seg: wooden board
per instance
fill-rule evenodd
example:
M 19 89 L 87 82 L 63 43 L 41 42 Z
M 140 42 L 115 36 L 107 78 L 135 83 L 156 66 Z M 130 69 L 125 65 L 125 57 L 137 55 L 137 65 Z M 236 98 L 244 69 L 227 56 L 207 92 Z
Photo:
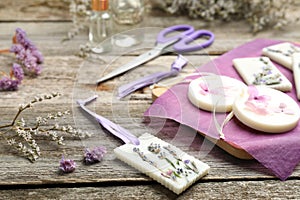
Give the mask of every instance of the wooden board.
M 240 159 L 247 159 L 245 160 L 253 159 L 253 157 L 241 147 L 232 143 L 229 143 L 223 140 L 218 140 L 210 137 L 204 134 L 205 133 L 197 132 L 200 134 L 205 137 L 230 154 Z M 165 87 L 154 87 L 152 90 L 152 97 L 153 101 L 154 101 L 165 92 L 169 89 Z

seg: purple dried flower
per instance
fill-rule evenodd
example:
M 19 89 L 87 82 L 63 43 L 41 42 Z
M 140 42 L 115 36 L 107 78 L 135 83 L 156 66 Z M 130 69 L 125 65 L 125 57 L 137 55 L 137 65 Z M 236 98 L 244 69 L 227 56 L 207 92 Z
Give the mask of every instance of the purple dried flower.
M 24 73 L 20 65 L 15 63 L 13 63 L 12 70 L 13 77 L 15 77 L 21 84 L 21 80 L 22 81 L 24 77 Z
M 1 80 L 0 78 L 0 90 L 3 91 L 12 91 L 17 89 L 18 88 L 18 84 L 16 80 L 12 80 L 9 78 L 5 76 L 5 78 L 4 76 Z
M 87 149 L 85 149 L 84 160 L 85 163 L 87 164 L 91 164 L 99 162 L 103 159 L 105 153 L 107 152 L 105 147 L 99 146 L 101 147 L 97 147 L 91 150 Z
M 18 43 L 22 45 L 23 46 L 25 47 L 23 48 L 30 49 L 36 49 L 35 45 L 28 39 L 25 31 L 20 28 L 17 28 L 16 31 L 14 38 L 14 43 Z
M 189 164 L 190 162 L 190 160 L 186 159 L 188 160 L 184 160 L 185 165 L 186 164 Z
M 17 90 L 19 85 L 23 79 L 24 75 L 24 73 L 20 65 L 14 63 L 12 67 L 11 74 L 10 72 L 10 77 L 6 76 L 3 76 L 0 80 L 0 91 L 10 91 Z
M 42 56 L 41 52 L 36 49 L 34 50 L 32 50 L 32 54 L 35 58 L 36 56 L 37 62 L 37 63 L 42 64 L 44 61 L 43 54 Z
M 13 44 L 11 47 L 10 52 L 12 52 L 16 54 L 19 54 L 22 50 L 26 50 L 25 49 L 21 44 Z
M 41 72 L 42 67 L 41 63 L 42 64 L 44 60 L 42 54 L 32 42 L 27 38 L 26 33 L 25 31 L 17 27 L 15 35 L 13 40 L 14 42 L 10 50 L 11 52 L 15 53 L 17 59 L 23 66 L 26 69 L 25 72 L 31 75 L 39 75 Z
M 69 159 L 65 159 L 63 155 L 62 158 L 60 161 L 60 165 L 59 169 L 63 172 L 66 173 L 70 173 L 74 171 L 76 167 L 76 163 L 73 160 Z

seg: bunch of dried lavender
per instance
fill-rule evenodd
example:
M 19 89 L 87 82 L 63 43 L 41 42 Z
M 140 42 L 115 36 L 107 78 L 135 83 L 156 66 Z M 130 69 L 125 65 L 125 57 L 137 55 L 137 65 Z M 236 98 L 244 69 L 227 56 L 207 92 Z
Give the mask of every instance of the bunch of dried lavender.
M 5 74 L 7 73 L 2 72 L 0 73 L 4 76 L 0 79 L 0 91 L 10 91 L 17 90 L 19 85 L 20 85 L 24 77 L 24 73 L 22 68 L 19 64 L 15 63 L 14 62 L 11 70 L 10 75 Z
M 23 79 L 24 75 L 36 76 L 40 74 L 42 69 L 42 65 L 44 61 L 44 58 L 42 54 L 34 44 L 27 36 L 26 32 L 20 28 L 16 28 L 15 34 L 12 38 L 13 43 L 10 49 L 4 49 L 0 50 L 0 53 L 14 53 L 16 57 L 18 63 L 13 63 L 11 68 L 10 75 L 4 72 L 0 71 L 0 75 L 4 75 L 0 79 L 0 91 L 10 91 L 17 90 Z
M 6 140 L 9 145 L 17 150 L 21 153 L 32 162 L 36 161 L 41 155 L 40 148 L 36 142 L 35 137 L 42 135 L 48 137 L 59 145 L 63 145 L 64 139 L 62 135 L 64 134 L 68 134 L 74 137 L 83 137 L 90 136 L 90 134 L 76 129 L 69 125 L 67 126 L 61 126 L 58 121 L 63 119 L 65 116 L 70 114 L 69 111 L 53 113 L 49 113 L 47 116 L 43 117 L 40 116 L 36 118 L 35 123 L 32 125 L 27 124 L 26 119 L 20 118 L 20 114 L 27 109 L 32 108 L 33 104 L 55 98 L 61 95 L 57 93 L 53 93 L 48 95 L 37 96 L 28 103 L 20 105 L 18 111 L 10 124 L 2 125 L 0 127 L 0 135 Z
M 42 54 L 33 43 L 27 36 L 26 32 L 20 28 L 17 28 L 15 34 L 13 38 L 13 44 L 9 52 L 13 52 L 15 54 L 18 61 L 23 66 L 24 70 L 25 73 L 32 76 L 36 76 L 40 74 L 42 69 L 42 65 L 44 61 L 44 58 Z
M 155 0 L 151 2 L 153 7 L 161 9 L 172 14 L 186 14 L 193 18 L 198 18 L 203 19 L 209 21 L 218 20 L 227 21 L 240 20 L 244 20 L 248 21 L 254 33 L 270 27 L 277 28 L 281 27 L 289 22 L 287 18 L 288 11 L 296 4 L 296 0 L 280 0 L 276 1 L 272 0 L 257 0 L 253 1 L 243 0 L 167 0 L 163 1 Z

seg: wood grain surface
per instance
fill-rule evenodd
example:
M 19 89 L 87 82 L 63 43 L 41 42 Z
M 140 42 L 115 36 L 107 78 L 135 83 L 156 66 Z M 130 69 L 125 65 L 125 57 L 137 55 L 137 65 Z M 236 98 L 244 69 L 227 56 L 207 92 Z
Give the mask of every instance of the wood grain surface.
M 31 99 L 36 95 L 56 91 L 62 93 L 61 97 L 50 102 L 44 102 L 35 105 L 31 111 L 24 113 L 23 117 L 33 122 L 37 116 L 57 111 L 70 110 L 73 114 L 68 116 L 63 123 L 70 124 L 94 134 L 91 138 L 83 139 L 75 139 L 67 137 L 65 146 L 58 146 L 42 137 L 37 140 L 41 148 L 42 156 L 34 164 L 20 156 L 6 144 L 4 140 L 0 139 L 0 199 L 185 199 L 300 199 L 300 166 L 298 166 L 288 180 L 284 182 L 280 181 L 259 163 L 254 160 L 240 160 L 228 154 L 189 128 L 168 120 L 164 121 L 154 120 L 149 123 L 143 118 L 143 114 L 152 102 L 151 90 L 145 87 L 122 100 L 116 99 L 116 93 L 118 86 L 145 75 L 164 70 L 169 70 L 171 63 L 176 59 L 176 54 L 164 55 L 134 70 L 100 85 L 96 87 L 95 81 L 103 75 L 123 64 L 127 63 L 137 55 L 153 47 L 156 35 L 161 28 L 176 24 L 188 23 L 198 28 L 208 29 L 215 33 L 216 39 L 213 45 L 206 50 L 188 54 L 189 65 L 184 69 L 183 73 L 190 73 L 197 67 L 217 57 L 220 52 L 225 52 L 253 39 L 258 38 L 268 38 L 289 41 L 300 41 L 300 27 L 299 23 L 288 25 L 282 30 L 269 30 L 253 35 L 246 23 L 242 21 L 232 22 L 213 22 L 209 23 L 185 17 L 172 16 L 158 11 L 152 11 L 146 14 L 142 26 L 146 28 L 143 44 L 129 49 L 117 49 L 107 55 L 84 59 L 77 56 L 79 50 L 79 46 L 87 42 L 87 31 L 83 31 L 71 40 L 61 44 L 61 40 L 66 36 L 72 25 L 67 1 L 51 0 L 1 0 L 0 5 L 0 49 L 9 48 L 15 28 L 20 27 L 26 30 L 28 35 L 40 49 L 45 57 L 44 68 L 41 75 L 36 78 L 26 77 L 17 92 L 0 92 L 0 123 L 3 124 L 11 121 L 17 111 L 18 105 Z M 76 104 L 77 99 L 86 98 L 95 93 L 100 97 L 89 108 L 119 124 L 137 136 L 147 132 L 175 145 L 210 165 L 211 172 L 181 195 L 176 195 L 170 191 L 136 170 L 116 159 L 113 153 L 113 149 L 123 144 L 121 141 L 102 129 L 99 125 L 81 111 Z M 89 166 L 82 164 L 84 148 L 105 145 L 108 152 L 101 163 Z M 76 161 L 78 166 L 74 173 L 64 175 L 58 174 L 58 167 L 62 154 Z M 1 71 L 8 71 L 11 64 L 15 59 L 13 55 L 7 54 L 0 54 Z

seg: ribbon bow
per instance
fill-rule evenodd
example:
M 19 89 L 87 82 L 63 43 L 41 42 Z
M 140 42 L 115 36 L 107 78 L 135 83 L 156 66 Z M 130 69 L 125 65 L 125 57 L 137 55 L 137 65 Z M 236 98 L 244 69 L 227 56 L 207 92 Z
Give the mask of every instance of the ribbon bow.
M 135 91 L 141 88 L 146 86 L 151 85 L 159 81 L 168 77 L 175 76 L 177 76 L 182 69 L 187 63 L 187 61 L 182 55 L 178 55 L 177 59 L 174 62 L 171 66 L 171 70 L 168 72 L 161 72 L 155 73 L 137 80 L 123 86 L 119 87 L 118 92 L 118 97 L 121 98 L 122 98 Z

